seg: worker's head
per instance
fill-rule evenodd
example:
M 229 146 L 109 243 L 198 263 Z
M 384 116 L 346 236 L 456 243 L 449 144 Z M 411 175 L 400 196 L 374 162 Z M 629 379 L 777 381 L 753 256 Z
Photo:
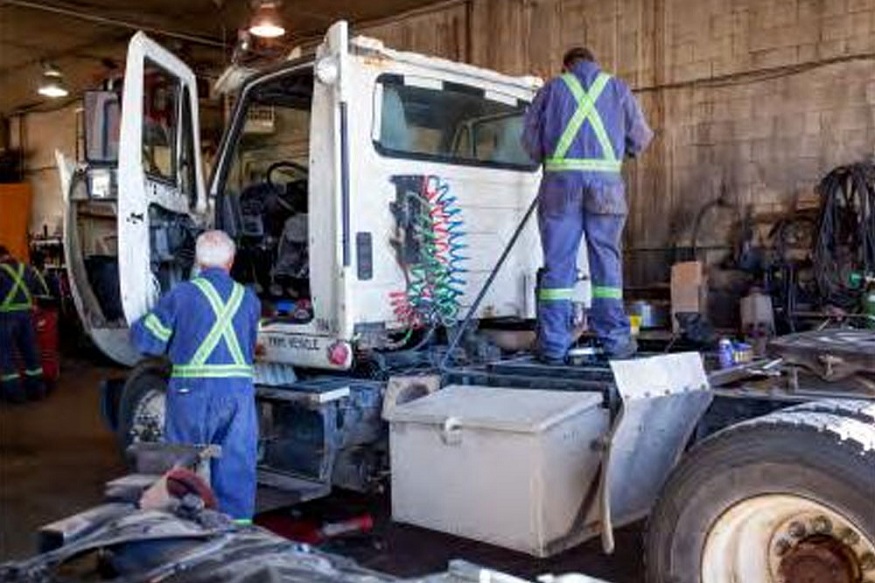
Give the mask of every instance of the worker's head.
M 563 57 L 563 71 L 567 72 L 572 70 L 575 65 L 581 62 L 595 62 L 595 58 L 592 52 L 588 49 L 584 47 L 573 47 L 567 51 Z
M 233 264 L 236 251 L 236 247 L 234 242 L 225 232 L 217 230 L 203 232 L 197 239 L 196 244 L 196 260 L 198 265 L 201 269 L 212 268 L 219 268 L 229 272 Z
M 5 246 L 1 245 L 0 246 L 0 260 L 4 260 L 9 259 L 11 255 L 9 251 Z

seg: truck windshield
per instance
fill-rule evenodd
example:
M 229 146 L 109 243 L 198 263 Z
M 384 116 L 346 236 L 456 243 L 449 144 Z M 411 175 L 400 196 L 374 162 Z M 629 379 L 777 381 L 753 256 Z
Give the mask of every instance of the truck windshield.
M 385 156 L 468 165 L 487 166 L 532 171 L 537 167 L 522 148 L 521 137 L 526 103 L 509 95 L 491 92 L 475 87 L 428 79 L 417 79 L 395 75 L 382 75 L 378 80 L 376 97 L 380 113 L 375 142 L 376 149 Z

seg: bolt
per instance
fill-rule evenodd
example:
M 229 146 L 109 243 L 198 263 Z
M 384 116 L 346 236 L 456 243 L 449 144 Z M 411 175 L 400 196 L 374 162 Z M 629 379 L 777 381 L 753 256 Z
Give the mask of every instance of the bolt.
M 789 551 L 791 547 L 791 543 L 785 539 L 779 539 L 775 544 L 775 553 L 779 556 L 783 556 Z
M 802 522 L 798 521 L 794 521 L 789 524 L 788 528 L 788 532 L 792 538 L 800 538 L 804 537 L 807 531 L 806 527 Z
M 840 538 L 846 545 L 853 546 L 859 543 L 860 539 L 859 535 L 856 532 L 849 528 L 846 528 L 841 531 Z
M 875 570 L 875 554 L 868 552 L 860 556 L 860 566 L 863 571 L 868 571 Z
M 821 534 L 829 534 L 832 530 L 833 526 L 831 522 L 827 517 L 823 516 L 818 516 L 812 520 L 812 529 L 814 533 Z

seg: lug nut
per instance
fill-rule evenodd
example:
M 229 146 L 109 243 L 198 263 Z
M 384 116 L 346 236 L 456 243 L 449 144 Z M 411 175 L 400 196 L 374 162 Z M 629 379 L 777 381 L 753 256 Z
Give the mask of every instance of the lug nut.
M 791 543 L 785 539 L 779 539 L 775 544 L 775 553 L 779 556 L 783 556 L 789 551 L 791 547 Z
M 804 537 L 807 531 L 805 526 L 802 522 L 796 521 L 792 521 L 788 527 L 788 532 L 792 538 L 800 538 Z
M 849 528 L 844 528 L 841 533 L 840 538 L 846 545 L 853 546 L 859 543 L 860 539 L 859 535 L 856 532 Z
M 832 523 L 827 517 L 823 516 L 817 516 L 812 522 L 812 529 L 814 533 L 819 534 L 829 534 L 832 530 Z
M 860 566 L 863 571 L 868 571 L 875 570 L 875 555 L 870 552 L 867 552 L 860 557 Z

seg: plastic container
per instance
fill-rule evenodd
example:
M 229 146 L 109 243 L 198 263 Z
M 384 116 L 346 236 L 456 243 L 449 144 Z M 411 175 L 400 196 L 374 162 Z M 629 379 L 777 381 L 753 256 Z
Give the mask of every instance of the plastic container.
M 719 341 L 718 350 L 718 357 L 720 368 L 725 369 L 731 368 L 734 364 L 733 344 L 731 340 L 727 338 L 724 338 Z
M 596 518 L 581 515 L 587 493 L 597 476 L 602 449 L 593 446 L 608 431 L 609 417 L 600 393 L 528 390 L 490 387 L 450 386 L 427 397 L 397 407 L 389 414 L 392 479 L 392 512 L 394 520 L 481 541 L 544 558 L 578 544 L 594 531 L 584 527 Z

